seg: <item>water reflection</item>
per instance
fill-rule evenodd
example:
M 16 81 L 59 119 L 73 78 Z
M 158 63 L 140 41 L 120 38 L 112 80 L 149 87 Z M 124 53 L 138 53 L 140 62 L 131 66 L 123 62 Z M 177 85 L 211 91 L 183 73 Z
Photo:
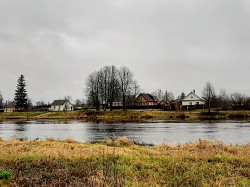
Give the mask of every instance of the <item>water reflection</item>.
M 92 142 L 101 141 L 108 137 L 118 136 L 126 136 L 135 141 L 141 143 L 143 142 L 149 144 L 161 144 L 164 138 L 170 144 L 180 144 L 197 141 L 199 139 L 219 140 L 229 144 L 231 143 L 236 144 L 245 144 L 250 141 L 249 137 L 250 131 L 250 123 L 248 122 L 243 123 L 235 121 L 235 122 L 230 121 L 219 122 L 210 121 L 194 123 L 190 122 L 188 123 L 178 122 L 180 123 L 172 122 L 162 122 L 164 121 L 141 123 L 109 123 L 97 122 L 75 121 L 70 120 L 66 121 L 45 120 L 43 121 L 23 121 L 1 122 L 0 125 L 0 137 L 7 139 L 16 134 L 22 138 L 28 138 L 29 140 L 42 139 L 52 137 L 60 139 L 64 139 L 68 137 L 72 137 L 79 141 L 86 142 Z

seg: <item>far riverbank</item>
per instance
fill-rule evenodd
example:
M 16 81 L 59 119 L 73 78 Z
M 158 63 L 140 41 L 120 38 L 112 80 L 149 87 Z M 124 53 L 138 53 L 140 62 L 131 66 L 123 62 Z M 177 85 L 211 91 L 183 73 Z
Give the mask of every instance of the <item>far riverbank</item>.
M 104 111 L 84 110 L 78 111 L 56 112 L 20 112 L 4 113 L 0 113 L 0 121 L 11 120 L 44 120 L 42 119 L 53 120 L 53 119 L 58 120 L 62 119 L 64 120 L 68 119 L 89 120 L 97 120 L 111 122 L 137 122 L 151 120 L 183 120 L 187 121 L 204 120 L 233 120 L 238 119 L 250 120 L 250 111 L 214 111 L 209 115 L 206 110 L 179 111 L 170 111 L 152 110 L 148 110 L 130 110 L 122 111 L 124 110 Z

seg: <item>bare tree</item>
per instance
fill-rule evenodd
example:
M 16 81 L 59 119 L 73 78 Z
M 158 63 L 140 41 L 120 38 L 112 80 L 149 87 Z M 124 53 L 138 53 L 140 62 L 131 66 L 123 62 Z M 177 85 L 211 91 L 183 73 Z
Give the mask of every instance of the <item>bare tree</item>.
M 166 102 L 170 102 L 175 100 L 174 94 L 171 92 L 169 92 L 166 90 L 164 95 L 164 99 Z
M 228 109 L 230 106 L 230 102 L 231 102 L 229 97 L 225 89 L 221 89 L 217 98 L 218 103 L 218 107 L 220 107 L 222 109 Z
M 243 94 L 235 92 L 236 93 L 232 93 L 231 96 L 231 98 L 232 104 L 235 109 L 243 109 L 246 104 L 248 100 L 247 96 L 246 96 Z
M 83 100 L 77 99 L 76 99 L 74 103 L 75 106 L 78 107 L 82 107 L 84 103 Z
M 97 111 L 101 110 L 100 109 L 100 95 L 99 97 L 100 91 L 100 73 L 96 71 L 96 72 L 91 73 L 88 77 L 86 83 L 85 87 L 86 85 L 85 91 L 88 98 L 88 103 L 95 106 Z
M 133 82 L 134 84 L 133 77 L 133 73 L 127 67 L 123 66 L 124 67 L 121 67 L 118 73 L 119 77 L 119 84 L 122 98 L 123 110 L 125 110 L 126 109 L 128 97 L 131 95 L 133 87 Z
M 47 104 L 43 101 L 38 101 L 37 103 L 36 101 L 36 106 L 46 106 Z
M 204 88 L 203 89 L 202 93 L 202 97 L 205 101 L 206 104 L 208 108 L 208 112 L 210 115 L 211 109 L 211 101 L 214 100 L 215 100 L 216 96 L 214 88 L 212 84 L 208 82 L 207 82 Z
M 71 102 L 73 100 L 71 96 L 69 94 L 68 96 L 64 96 L 64 100 L 70 101 Z
M 99 82 L 100 80 L 99 87 L 99 96 L 100 102 L 103 107 L 103 110 L 107 110 L 105 109 L 109 106 L 111 111 L 113 108 L 113 104 L 114 100 L 118 97 L 119 87 L 118 73 L 118 69 L 114 66 L 105 66 L 105 67 L 99 70 Z
M 160 89 L 155 90 L 152 94 L 152 95 L 157 96 L 157 97 L 161 102 L 161 100 L 165 100 L 164 97 L 163 91 Z
M 100 69 L 100 70 L 90 74 L 87 79 L 85 85 L 85 92 L 88 98 L 88 103 L 94 105 L 98 111 L 99 109 L 100 111 L 100 105 L 102 105 L 104 111 L 109 106 L 111 111 L 113 108 L 113 102 L 117 99 L 122 98 L 123 105 L 125 110 L 128 100 L 129 97 L 134 94 L 136 95 L 139 90 L 139 86 L 136 81 L 133 80 L 133 74 L 128 68 L 124 67 L 120 68 L 119 70 L 114 66 L 105 66 L 104 68 Z
M 133 94 L 134 100 L 137 96 L 141 91 L 141 90 L 140 86 L 136 80 L 134 80 L 133 83 L 132 88 L 133 86 Z
M 29 98 L 27 100 L 27 107 L 29 108 L 33 106 L 32 100 L 33 99 Z
M 4 101 L 1 91 L 0 92 L 0 109 L 4 107 Z

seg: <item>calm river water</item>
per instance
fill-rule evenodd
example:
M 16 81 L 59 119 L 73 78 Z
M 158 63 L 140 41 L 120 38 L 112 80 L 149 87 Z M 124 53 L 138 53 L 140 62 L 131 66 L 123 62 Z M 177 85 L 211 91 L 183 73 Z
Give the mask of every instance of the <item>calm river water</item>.
M 31 140 L 41 140 L 49 137 L 53 137 L 59 139 L 64 139 L 68 137 L 72 137 L 77 140 L 83 142 L 94 142 L 101 141 L 108 137 L 118 136 L 125 136 L 139 143 L 153 144 L 157 145 L 162 143 L 164 139 L 170 144 L 181 144 L 189 142 L 194 142 L 200 139 L 219 140 L 227 144 L 247 144 L 250 140 L 250 121 L 213 121 L 191 122 L 187 123 L 179 122 L 172 122 L 156 121 L 141 123 L 117 123 L 113 124 L 101 122 L 71 121 L 26 121 L 18 122 L 9 121 L 5 122 L 0 122 L 0 137 L 5 140 L 9 139 L 16 134 L 20 138 Z

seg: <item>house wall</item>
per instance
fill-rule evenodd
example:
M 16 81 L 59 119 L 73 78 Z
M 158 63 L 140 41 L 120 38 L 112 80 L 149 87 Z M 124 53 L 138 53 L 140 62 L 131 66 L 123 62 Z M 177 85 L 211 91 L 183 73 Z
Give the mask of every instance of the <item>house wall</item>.
M 206 102 L 199 100 L 194 100 L 196 101 L 189 100 L 191 101 L 182 101 L 182 105 L 185 106 L 191 105 L 195 105 L 199 104 L 200 105 L 204 105 L 205 103 Z M 197 103 L 198 102 L 200 103 Z
M 192 92 L 186 96 L 182 101 L 182 105 L 184 106 L 193 105 L 204 105 L 205 103 L 203 100 L 193 93 Z
M 69 111 L 73 110 L 73 105 L 71 103 L 67 102 L 66 103 L 62 105 L 54 106 L 52 105 L 50 109 L 50 111 Z
M 135 106 L 148 106 L 149 104 L 149 102 L 145 99 L 146 98 L 141 95 L 139 95 L 135 100 Z
M 7 108 L 7 111 L 6 110 L 6 108 L 4 108 L 4 112 L 9 112 L 14 112 L 15 108 Z

